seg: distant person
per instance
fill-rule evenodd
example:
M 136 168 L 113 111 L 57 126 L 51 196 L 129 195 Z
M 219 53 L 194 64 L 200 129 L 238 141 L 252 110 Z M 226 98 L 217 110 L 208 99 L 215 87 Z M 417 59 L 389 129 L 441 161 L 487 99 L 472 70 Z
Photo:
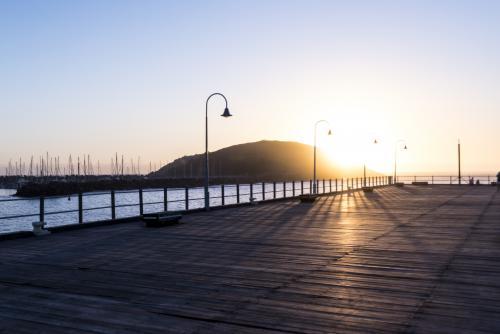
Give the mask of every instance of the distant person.
M 474 179 L 475 178 L 471 177 L 469 179 L 469 185 L 474 185 Z
M 500 171 L 499 171 L 496 176 L 497 178 L 497 185 L 500 185 Z
M 480 185 L 480 180 L 479 179 L 475 181 L 477 182 L 474 184 L 479 185 Z

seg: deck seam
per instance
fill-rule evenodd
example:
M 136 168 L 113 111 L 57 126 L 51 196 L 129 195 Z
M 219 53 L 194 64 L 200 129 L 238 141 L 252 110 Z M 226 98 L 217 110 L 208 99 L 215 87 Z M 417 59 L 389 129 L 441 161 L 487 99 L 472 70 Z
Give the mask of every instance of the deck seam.
M 439 285 L 445 281 L 445 273 L 449 270 L 450 266 L 455 259 L 457 255 L 463 248 L 466 243 L 470 238 L 477 225 L 481 223 L 486 212 L 493 202 L 498 192 L 493 192 L 489 201 L 483 208 L 480 214 L 476 220 L 469 228 L 469 230 L 466 235 L 463 239 L 455 248 L 452 252 L 450 257 L 439 273 L 436 282 L 432 288 L 427 298 L 421 302 L 417 309 L 409 320 L 404 329 L 403 333 L 410 333 L 414 325 L 413 323 L 415 319 L 418 315 L 422 314 L 422 311 L 426 305 L 434 296 L 436 290 Z

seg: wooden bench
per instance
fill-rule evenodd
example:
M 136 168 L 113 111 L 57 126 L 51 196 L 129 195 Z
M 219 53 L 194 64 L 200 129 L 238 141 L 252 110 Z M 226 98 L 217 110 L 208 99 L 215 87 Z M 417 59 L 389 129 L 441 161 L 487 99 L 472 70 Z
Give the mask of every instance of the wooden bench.
M 416 181 L 412 182 L 412 185 L 423 186 L 423 185 L 427 185 L 430 184 L 426 181 Z
M 305 195 L 300 195 L 299 198 L 301 203 L 314 203 L 318 196 L 313 194 L 303 194 Z
M 374 187 L 365 186 L 363 187 L 362 188 L 363 192 L 368 193 L 372 193 L 374 191 Z
M 160 227 L 172 225 L 178 223 L 182 217 L 182 215 L 178 214 L 174 214 L 170 212 L 160 212 L 162 213 L 158 213 L 144 214 L 142 217 L 142 221 L 145 223 L 146 227 Z

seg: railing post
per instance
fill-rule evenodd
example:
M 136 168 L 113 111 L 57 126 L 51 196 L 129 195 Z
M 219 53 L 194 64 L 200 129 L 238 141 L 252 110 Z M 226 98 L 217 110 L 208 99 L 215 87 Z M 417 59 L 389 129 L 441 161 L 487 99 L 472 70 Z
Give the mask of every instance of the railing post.
M 296 180 L 292 181 L 292 197 L 295 197 L 295 181 Z
M 283 198 L 286 198 L 286 181 L 284 181 L 283 184 Z
M 338 192 L 338 180 L 339 179 L 335 178 L 335 192 Z
M 225 204 L 225 187 L 223 183 L 221 186 L 221 205 L 224 206 Z
M 83 197 L 82 193 L 79 193 L 78 196 L 78 218 L 79 224 L 82 224 L 83 222 Z
M 299 181 L 301 182 L 301 195 L 305 194 L 304 193 L 304 181 L 303 180 Z
M 165 187 L 163 190 L 164 204 L 163 202 L 164 206 L 164 211 L 167 212 L 168 210 L 168 189 Z
M 185 211 L 188 211 L 189 209 L 189 188 L 187 187 L 185 187 Z
M 139 190 L 139 205 L 140 215 L 142 216 L 144 211 L 143 198 L 143 191 L 141 187 Z
M 276 199 L 276 182 L 273 182 L 273 198 Z
M 262 200 L 265 200 L 265 182 L 262 182 Z
M 325 179 L 321 180 L 324 182 L 322 182 L 323 184 L 323 195 L 325 192 Z
M 449 177 L 450 182 L 450 186 L 452 183 L 452 176 Z
M 341 191 L 345 190 L 344 189 L 343 184 L 344 184 L 344 180 L 342 177 L 341 182 Z
M 329 193 L 332 193 L 332 180 L 330 177 L 329 182 Z
M 236 184 L 236 192 L 237 202 L 239 205 L 240 201 L 240 184 L 238 184 L 240 183 Z
M 311 179 L 309 182 L 309 193 L 312 194 L 313 185 L 313 181 Z
M 113 190 L 111 190 L 111 219 L 114 220 L 116 219 L 115 202 L 115 191 Z
M 253 194 L 253 183 L 250 183 L 250 196 L 249 201 L 252 202 L 254 197 Z
M 40 222 L 44 222 L 45 213 L 44 202 L 44 197 L 42 196 L 40 196 L 39 201 L 39 220 Z

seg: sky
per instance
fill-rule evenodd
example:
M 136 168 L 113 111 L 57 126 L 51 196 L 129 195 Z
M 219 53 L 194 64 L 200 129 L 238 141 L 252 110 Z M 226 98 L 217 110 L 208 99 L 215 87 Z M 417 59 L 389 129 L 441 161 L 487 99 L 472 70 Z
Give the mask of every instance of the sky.
M 92 154 L 92 159 L 107 163 L 115 153 L 143 161 L 167 162 L 184 155 L 204 152 L 205 99 L 215 91 L 226 95 L 233 118 L 219 118 L 224 108 L 223 99 L 215 98 L 209 103 L 209 145 L 211 151 L 234 144 L 262 140 L 289 140 L 312 144 L 314 123 L 321 119 L 329 120 L 333 135 L 327 137 L 325 125 L 318 128 L 318 144 L 333 160 L 344 166 L 362 165 L 389 174 L 394 163 L 395 141 L 404 140 L 409 150 L 397 150 L 400 173 L 436 174 L 457 173 L 457 139 L 462 142 L 462 173 L 496 173 L 500 168 L 500 111 L 500 1 L 320 1 L 316 0 L 182 1 L 121 0 L 51 1 L 0 0 L 0 169 L 11 159 L 27 159 L 47 152 L 65 161 L 68 155 Z

